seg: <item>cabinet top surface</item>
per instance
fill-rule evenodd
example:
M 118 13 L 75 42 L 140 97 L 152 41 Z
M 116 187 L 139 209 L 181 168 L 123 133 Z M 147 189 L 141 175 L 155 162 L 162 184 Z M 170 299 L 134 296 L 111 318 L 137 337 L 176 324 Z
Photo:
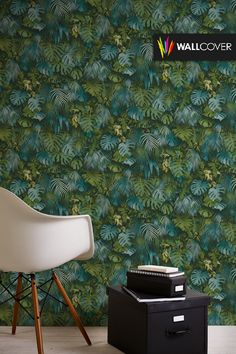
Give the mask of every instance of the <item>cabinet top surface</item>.
M 109 296 L 112 296 L 112 293 L 117 295 L 121 297 L 127 301 L 127 305 L 129 303 L 137 306 L 141 309 L 145 310 L 149 312 L 157 312 L 175 310 L 186 308 L 206 306 L 210 303 L 210 297 L 207 295 L 194 290 L 188 288 L 186 292 L 186 299 L 184 300 L 178 301 L 156 302 L 140 303 L 127 293 L 123 290 L 121 285 L 116 286 L 111 286 L 107 288 L 107 292 Z

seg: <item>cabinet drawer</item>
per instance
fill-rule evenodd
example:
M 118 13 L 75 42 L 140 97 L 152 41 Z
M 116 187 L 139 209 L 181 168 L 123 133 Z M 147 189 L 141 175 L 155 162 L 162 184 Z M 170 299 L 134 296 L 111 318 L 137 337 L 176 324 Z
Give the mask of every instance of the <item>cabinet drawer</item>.
M 209 303 L 210 297 L 187 288 L 186 300 L 182 301 L 177 301 L 139 303 L 132 297 L 122 290 L 120 286 L 108 288 L 109 299 L 108 304 L 108 342 L 126 354 L 207 354 L 207 307 Z
M 204 322 L 204 307 L 197 308 L 193 308 L 168 312 L 154 313 L 150 317 L 148 321 L 148 338 L 149 348 L 148 353 L 153 354 L 200 354 L 205 353 L 205 345 L 206 335 L 205 331 L 206 325 Z

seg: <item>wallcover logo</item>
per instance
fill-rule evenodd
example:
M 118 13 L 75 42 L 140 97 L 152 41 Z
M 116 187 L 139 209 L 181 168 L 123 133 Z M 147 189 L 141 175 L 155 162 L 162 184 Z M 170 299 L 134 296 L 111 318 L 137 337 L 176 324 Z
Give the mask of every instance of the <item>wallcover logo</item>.
M 182 61 L 193 60 L 197 61 L 200 60 L 236 60 L 236 34 L 171 34 L 167 35 L 159 34 L 154 36 L 154 60 L 178 60 Z
M 163 44 L 162 39 L 160 36 L 158 41 L 157 39 L 157 41 L 162 58 L 163 59 L 165 55 L 169 56 L 173 50 L 174 46 L 174 41 L 172 40 L 169 45 L 169 35 L 164 42 L 164 46 Z

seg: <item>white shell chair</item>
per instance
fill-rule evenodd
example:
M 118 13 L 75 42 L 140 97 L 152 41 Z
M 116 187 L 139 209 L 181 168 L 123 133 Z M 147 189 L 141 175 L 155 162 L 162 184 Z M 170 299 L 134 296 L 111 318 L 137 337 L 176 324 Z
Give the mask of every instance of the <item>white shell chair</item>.
M 41 213 L 33 209 L 11 192 L 5 189 L 0 187 L 0 271 L 5 272 L 18 272 L 16 296 L 14 296 L 15 302 L 13 319 L 12 334 L 15 334 L 22 291 L 22 281 L 23 273 L 30 274 L 31 280 L 36 335 L 38 351 L 39 354 L 44 354 L 37 289 L 35 277 L 35 273 L 55 268 L 73 259 L 80 260 L 86 260 L 92 257 L 94 252 L 94 246 L 93 231 L 90 216 L 86 215 L 70 216 L 54 216 Z M 82 333 L 87 343 L 92 344 L 74 307 L 60 281 L 57 275 L 53 271 L 52 280 L 57 286 L 75 321 Z

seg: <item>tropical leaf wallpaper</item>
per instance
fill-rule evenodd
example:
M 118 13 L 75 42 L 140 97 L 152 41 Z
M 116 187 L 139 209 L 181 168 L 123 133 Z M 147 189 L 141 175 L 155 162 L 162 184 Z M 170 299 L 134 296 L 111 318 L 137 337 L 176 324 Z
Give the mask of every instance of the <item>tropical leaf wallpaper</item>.
M 189 286 L 203 291 L 212 297 L 209 315 L 210 324 L 236 325 L 236 96 L 236 62 L 153 62 L 152 37 L 153 33 L 234 33 L 236 29 L 236 0 L 202 0 L 40 0 L 0 1 L 0 52 L 0 185 L 9 189 L 40 212 L 62 215 L 88 213 L 93 219 L 96 248 L 95 258 L 87 262 L 71 262 L 57 270 L 77 306 L 81 305 L 82 317 L 86 324 L 105 324 L 107 316 L 106 285 L 124 282 L 127 268 L 142 263 L 164 264 L 176 266 L 186 271 Z M 43 320 L 48 325 L 71 324 L 70 315 L 60 305 L 49 302 Z M 0 311 L 0 324 L 11 324 L 12 306 L 3 305 Z M 21 324 L 31 323 L 22 311 Z M 38 277 L 42 282 L 49 274 L 41 273 Z M 3 274 L 4 280 L 15 277 Z M 25 306 L 29 306 L 30 300 L 25 300 Z

